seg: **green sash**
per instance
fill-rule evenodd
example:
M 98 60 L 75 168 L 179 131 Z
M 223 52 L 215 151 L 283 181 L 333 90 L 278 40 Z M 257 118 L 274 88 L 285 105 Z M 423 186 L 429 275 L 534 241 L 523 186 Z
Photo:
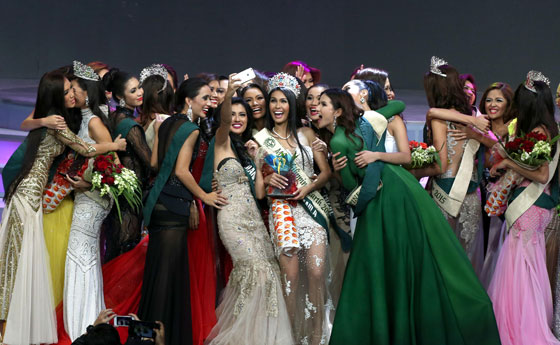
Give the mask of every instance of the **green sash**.
M 112 133 L 113 135 L 113 139 L 114 139 L 120 134 L 122 139 L 123 138 L 127 138 L 126 137 L 131 129 L 135 126 L 139 126 L 141 127 L 139 123 L 138 123 L 132 119 L 127 117 L 120 121 L 118 125 L 117 125 L 114 133 Z
M 310 216 L 328 232 L 329 227 L 331 224 L 341 239 L 341 246 L 344 252 L 348 252 L 351 247 L 351 239 L 350 235 L 341 229 L 337 224 L 332 209 L 317 189 L 309 194 L 301 201 L 301 204 Z M 268 152 L 277 156 L 282 154 L 291 155 L 271 134 L 266 128 L 259 132 L 254 136 L 255 140 Z M 292 170 L 296 176 L 298 188 L 311 184 L 312 182 L 303 169 L 296 164 L 292 164 Z
M 144 223 L 145 227 L 149 225 L 152 212 L 161 192 L 172 172 L 179 153 L 182 146 L 192 132 L 199 129 L 196 125 L 189 121 L 187 121 L 180 126 L 175 133 L 170 146 L 167 151 L 161 167 L 147 198 L 143 208 Z M 122 124 L 126 119 L 121 122 Z

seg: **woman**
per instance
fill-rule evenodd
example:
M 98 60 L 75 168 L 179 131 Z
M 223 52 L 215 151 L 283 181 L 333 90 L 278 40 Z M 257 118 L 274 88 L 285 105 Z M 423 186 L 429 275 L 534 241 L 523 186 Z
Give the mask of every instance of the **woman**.
M 252 110 L 253 116 L 253 127 L 251 130 L 253 131 L 253 135 L 257 133 L 265 127 L 265 118 L 266 112 L 268 108 L 268 93 L 266 93 L 264 88 L 258 84 L 253 83 L 244 87 L 239 93 L 240 97 L 247 103 L 249 104 Z
M 195 290 L 197 299 L 193 299 L 192 286 L 196 288 L 199 281 L 189 283 L 189 278 L 199 279 L 189 267 L 193 258 L 187 248 L 189 239 L 187 233 L 189 228 L 196 229 L 198 225 L 193 220 L 193 196 L 207 204 L 219 208 L 227 202 L 226 198 L 216 193 L 206 193 L 199 187 L 190 170 L 197 147 L 199 129 L 195 124 L 199 118 L 204 117 L 210 105 L 210 90 L 206 82 L 198 78 L 190 78 L 182 83 L 177 92 L 176 109 L 181 112 L 164 121 L 158 131 L 158 136 L 154 145 L 155 157 L 159 171 L 145 203 L 144 212 L 144 224 L 148 226 L 150 238 L 146 260 L 142 292 L 138 315 L 144 320 L 160 320 L 166 327 L 166 344 L 193 344 L 193 332 L 200 332 L 200 325 L 202 314 L 195 314 L 195 308 L 191 319 L 191 301 L 200 303 L 200 291 Z
M 321 77 L 321 71 L 318 69 L 310 66 L 302 61 L 291 61 L 282 68 L 282 72 L 289 74 L 301 80 L 306 88 L 309 88 L 314 85 L 320 83 Z
M 112 204 L 111 199 L 100 197 L 98 191 L 91 192 L 89 183 L 83 181 L 81 177 L 69 178 L 75 188 L 75 195 L 74 206 L 65 264 L 64 293 L 64 321 L 66 331 L 73 341 L 83 333 L 85 328 L 94 321 L 101 310 L 105 309 L 103 293 L 103 278 L 101 272 L 101 260 L 99 246 L 101 226 L 104 220 L 109 214 Z M 112 143 L 111 134 L 105 124 L 108 120 L 105 94 L 99 77 L 92 68 L 75 61 L 74 66 L 74 73 L 75 79 L 71 81 L 75 96 L 76 108 L 81 109 L 82 121 L 78 135 L 85 143 L 92 144 Z M 83 159 L 77 158 L 76 161 L 83 163 Z
M 273 205 L 281 205 L 286 211 L 279 211 L 277 207 L 270 207 L 270 230 L 275 229 L 275 223 L 284 212 L 291 212 L 293 219 L 284 219 L 292 224 L 300 241 L 295 246 L 277 238 L 275 230 L 273 238 L 283 278 L 284 293 L 296 343 L 320 344 L 328 342 L 334 308 L 327 286 L 327 279 L 330 269 L 328 250 L 328 221 L 331 211 L 318 191 L 325 185 L 330 175 L 330 169 L 323 153 L 311 150 L 311 144 L 316 138 L 313 130 L 307 127 L 297 128 L 296 99 L 300 91 L 299 84 L 295 78 L 284 73 L 278 73 L 268 83 L 270 100 L 268 112 L 266 116 L 266 127 L 254 137 L 263 148 L 262 153 L 267 155 L 273 153 L 278 157 L 291 157 L 295 160 L 291 168 L 297 171 L 298 187 L 290 200 L 297 203 L 282 202 L 271 198 Z M 275 188 L 282 189 L 288 185 L 288 179 L 280 174 L 273 173 L 266 176 L 265 183 Z M 313 184 L 309 178 L 314 175 L 313 166 L 314 161 L 321 170 Z M 264 185 L 259 192 L 264 195 Z
M 155 125 L 164 121 L 173 112 L 171 111 L 174 94 L 173 88 L 167 77 L 169 73 L 163 65 L 155 64 L 143 69 L 140 74 L 140 83 L 144 93 L 144 97 L 140 114 L 138 121 L 144 130 L 147 144 L 152 151 L 155 139 Z
M 233 267 L 220 304 L 217 309 L 218 322 L 207 339 L 209 344 L 293 344 L 290 322 L 283 297 L 279 269 L 267 229 L 264 225 L 258 205 L 254 185 L 262 184 L 262 174 L 255 174 L 255 168 L 248 151 L 245 146 L 249 145 L 255 151 L 254 143 L 245 144 L 251 137 L 249 124 L 252 119 L 250 106 L 239 98 L 231 98 L 240 84 L 233 74 L 230 78 L 226 95 L 216 119 L 219 125 L 214 141 L 212 160 L 216 178 L 222 194 L 228 197 L 229 203 L 219 210 L 217 216 L 220 237 L 233 261 Z
M 403 146 L 397 138 L 397 145 L 385 143 L 387 122 L 384 116 L 372 111 L 361 114 L 348 93 L 332 88 L 324 92 L 321 98 L 321 127 L 329 128 L 334 134 L 330 144 L 333 151 L 346 158 L 347 164 L 341 171 L 343 185 L 350 190 L 362 186 L 355 204 L 358 221 L 335 320 L 330 344 L 500 344 L 490 302 L 446 221 L 414 177 L 397 164 L 405 164 L 410 158 L 394 150 Z M 377 99 L 382 102 L 382 96 L 372 95 Z
M 42 229 L 42 192 L 47 182 L 48 171 L 55 157 L 63 153 L 66 144 L 86 157 L 113 150 L 124 149 L 126 142 L 117 138 L 116 142 L 100 145 L 96 148 L 85 143 L 69 130 L 36 129 L 32 131 L 27 137 L 27 147 L 22 168 L 13 182 L 7 188 L 6 199 L 6 207 L 2 221 L 0 234 L 0 273 L 2 278 L 0 282 L 0 320 L 7 321 L 7 327 L 2 342 L 9 344 L 24 344 L 53 343 L 57 341 L 52 291 L 49 281 L 48 260 Z M 42 77 L 39 86 L 34 118 L 38 119 L 53 114 L 61 114 L 69 122 L 68 108 L 72 108 L 75 104 L 74 94 L 70 83 L 61 72 L 49 72 Z
M 364 80 L 368 80 L 373 81 L 377 83 L 383 87 L 383 89 L 387 96 L 388 100 L 392 100 L 396 97 L 392 86 L 389 79 L 389 75 L 387 71 L 380 69 L 367 67 L 365 68 L 360 68 L 352 75 L 351 79 Z
M 120 161 L 125 167 L 135 172 L 141 184 L 142 189 L 146 190 L 151 171 L 150 165 L 151 157 L 151 151 L 146 141 L 144 130 L 134 119 L 134 110 L 142 105 L 144 93 L 137 78 L 113 67 L 102 79 L 106 90 L 112 93 L 112 97 L 118 104 L 116 110 L 108 116 L 110 128 L 113 137 L 119 135 L 127 140 L 127 150 L 119 154 Z M 140 240 L 142 217 L 140 212 L 130 207 L 124 199 L 119 202 L 121 206 L 122 223 L 119 219 L 116 210 L 112 210 L 105 223 L 106 248 L 104 262 L 108 262 L 120 254 L 132 249 Z
M 550 286 L 546 269 L 544 231 L 554 212 L 556 193 L 552 193 L 557 182 L 558 145 L 555 144 L 552 151 L 553 159 L 551 163 L 546 162 L 535 170 L 529 170 L 521 167 L 508 158 L 494 165 L 489 172 L 491 176 L 499 176 L 502 169 L 511 169 L 526 178 L 512 194 L 505 215 L 507 225 L 509 231 L 503 244 L 488 292 L 493 302 L 502 344 L 560 344 L 550 330 L 552 318 L 552 302 Z M 548 79 L 541 72 L 530 71 L 525 82 L 519 85 L 515 93 L 513 102 L 517 113 L 516 127 L 512 134 L 517 137 L 533 132 L 544 134 L 549 140 L 558 134 L 558 127 L 554 119 L 554 106 Z M 533 188 L 538 191 L 530 194 Z
M 308 123 L 309 121 L 309 126 L 317 126 L 317 122 L 319 119 L 319 110 L 318 112 L 320 94 L 329 87 L 324 84 L 316 84 L 309 88 L 305 97 L 305 103 L 307 118 Z

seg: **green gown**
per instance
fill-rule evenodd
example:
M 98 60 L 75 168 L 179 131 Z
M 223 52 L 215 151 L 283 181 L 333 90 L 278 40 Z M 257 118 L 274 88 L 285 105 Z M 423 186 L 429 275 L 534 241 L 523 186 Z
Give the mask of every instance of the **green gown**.
M 478 280 L 466 255 L 441 212 L 428 194 L 411 174 L 400 166 L 380 162 L 369 164 L 365 181 L 366 169 L 358 169 L 354 163 L 356 153 L 368 147 L 384 151 L 384 135 L 379 141 L 377 146 L 367 146 L 358 140 L 347 138 L 343 128 L 338 127 L 330 143 L 333 151 L 348 157 L 348 165 L 341 171 L 344 187 L 350 190 L 362 183 L 362 193 L 369 187 L 370 192 L 376 190 L 379 183 L 369 174 L 372 165 L 376 165 L 382 186 L 371 199 L 363 202 L 360 210 L 356 209 L 358 216 L 351 254 L 348 262 L 339 303 L 335 317 L 330 344 L 397 344 L 455 345 L 466 344 L 479 345 L 500 343 L 491 301 Z M 356 134 L 363 138 L 377 141 L 370 124 L 361 118 Z

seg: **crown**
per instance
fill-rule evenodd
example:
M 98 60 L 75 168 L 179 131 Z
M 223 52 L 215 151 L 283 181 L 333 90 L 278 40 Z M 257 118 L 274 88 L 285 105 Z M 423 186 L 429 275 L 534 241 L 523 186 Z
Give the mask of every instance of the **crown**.
M 540 72 L 538 71 L 532 70 L 528 72 L 524 87 L 535 93 L 537 93 L 537 92 L 534 86 L 534 82 L 537 81 L 543 82 L 547 84 L 549 87 L 550 83 L 549 79 Z
M 430 68 L 430 72 L 434 74 L 439 75 L 443 77 L 447 77 L 447 75 L 442 72 L 439 68 L 440 66 L 449 64 L 445 60 L 435 56 L 432 56 L 431 61 Z
M 74 60 L 73 63 L 73 72 L 76 77 L 87 80 L 94 81 L 99 81 L 100 79 L 99 75 L 89 66 L 85 65 L 78 61 Z
M 164 84 L 161 90 L 158 91 L 158 93 L 162 91 L 166 88 L 167 84 L 167 78 L 168 72 L 166 68 L 162 65 L 160 64 L 152 64 L 152 65 L 143 69 L 142 70 L 140 74 L 140 84 L 141 84 L 149 77 L 155 75 L 161 76 L 164 80 Z
M 281 72 L 276 74 L 269 80 L 268 85 L 268 91 L 269 93 L 274 89 L 279 87 L 288 89 L 293 92 L 297 99 L 300 93 L 301 88 L 296 78 L 284 72 Z

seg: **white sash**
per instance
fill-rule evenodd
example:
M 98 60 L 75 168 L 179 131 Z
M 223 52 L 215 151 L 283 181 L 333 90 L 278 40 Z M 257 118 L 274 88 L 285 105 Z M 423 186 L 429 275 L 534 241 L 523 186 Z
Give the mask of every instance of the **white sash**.
M 452 216 L 456 218 L 465 198 L 473 172 L 474 162 L 474 158 L 481 143 L 473 139 L 469 139 L 465 148 L 460 165 L 451 189 L 448 195 L 437 183 L 437 178 L 433 185 L 432 192 L 432 196 L 436 203 Z
M 508 229 L 514 224 L 516 220 L 534 204 L 543 192 L 554 176 L 557 167 L 560 150 L 560 142 L 556 144 L 556 151 L 553 160 L 548 166 L 549 172 L 548 180 L 545 184 L 541 184 L 534 181 L 529 184 L 525 189 L 506 209 L 505 216 Z

